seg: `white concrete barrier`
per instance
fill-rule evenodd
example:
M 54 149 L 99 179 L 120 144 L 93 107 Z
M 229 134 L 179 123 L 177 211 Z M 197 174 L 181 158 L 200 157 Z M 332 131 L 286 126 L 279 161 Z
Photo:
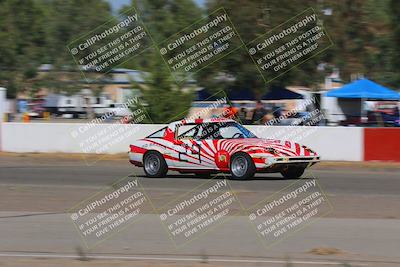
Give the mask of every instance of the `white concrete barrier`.
M 75 123 L 4 123 L 2 129 L 2 151 L 9 152 L 38 152 L 53 153 L 57 152 L 64 153 L 111 153 L 109 154 L 128 152 L 131 141 L 146 136 L 155 130 L 162 127 L 162 125 L 154 125 L 148 124 L 142 125 L 120 124 L 92 124 L 94 125 Z
M 1 130 L 2 151 L 9 152 L 33 152 L 56 153 L 123 153 L 128 151 L 129 145 L 133 140 L 144 137 L 156 130 L 166 126 L 153 124 L 136 125 L 114 124 L 95 124 L 57 123 L 3 123 Z M 279 126 L 245 126 L 250 130 L 254 132 L 258 137 L 265 138 L 274 138 L 295 141 L 308 146 L 314 150 L 325 160 L 363 161 L 363 128 L 343 127 L 301 127 Z

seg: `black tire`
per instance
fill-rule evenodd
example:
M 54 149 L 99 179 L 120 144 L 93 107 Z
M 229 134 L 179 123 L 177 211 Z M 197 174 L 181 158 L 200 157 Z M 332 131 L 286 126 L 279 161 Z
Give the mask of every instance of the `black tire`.
M 295 179 L 300 178 L 303 174 L 305 170 L 305 168 L 299 167 L 288 167 L 280 172 L 283 177 L 287 179 Z
M 143 161 L 143 168 L 145 173 L 147 177 L 156 178 L 160 178 L 165 177 L 168 171 L 168 167 L 165 160 L 161 154 L 157 151 L 150 151 L 145 154 Z
M 200 172 L 198 173 L 194 173 L 195 176 L 199 178 L 206 179 L 212 178 L 211 177 L 211 173 L 204 172 Z
M 233 155 L 230 161 L 230 166 L 231 178 L 235 180 L 242 180 L 251 179 L 254 175 L 256 171 L 256 168 L 254 163 L 252 159 L 248 154 L 243 152 L 240 152 Z

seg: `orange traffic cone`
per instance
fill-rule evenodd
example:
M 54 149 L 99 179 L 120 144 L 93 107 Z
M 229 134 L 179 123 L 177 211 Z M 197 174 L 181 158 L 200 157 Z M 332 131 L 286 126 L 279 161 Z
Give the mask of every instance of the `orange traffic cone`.
M 22 118 L 23 122 L 28 123 L 30 122 L 30 118 L 27 112 L 24 113 Z

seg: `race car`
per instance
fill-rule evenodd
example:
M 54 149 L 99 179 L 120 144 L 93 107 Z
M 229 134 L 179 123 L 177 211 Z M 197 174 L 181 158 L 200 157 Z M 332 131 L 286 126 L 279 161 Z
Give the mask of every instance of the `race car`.
M 305 169 L 318 162 L 320 158 L 317 153 L 307 147 L 294 142 L 259 138 L 243 126 L 234 120 L 216 118 L 218 119 L 201 119 L 176 121 L 142 139 L 136 141 L 130 145 L 129 158 L 131 163 L 136 166 L 143 167 L 147 177 L 165 177 L 169 169 L 183 173 L 193 173 L 200 177 L 208 177 L 216 173 L 230 173 L 232 179 L 244 180 L 252 178 L 255 173 L 262 172 L 272 173 L 279 172 L 286 178 L 300 178 Z

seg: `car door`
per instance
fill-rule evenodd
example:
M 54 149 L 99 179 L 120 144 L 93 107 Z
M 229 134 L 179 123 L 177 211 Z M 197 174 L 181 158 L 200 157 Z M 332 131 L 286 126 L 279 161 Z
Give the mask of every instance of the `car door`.
M 192 135 L 189 131 L 185 131 L 184 129 L 177 129 L 175 144 L 175 149 L 177 152 L 177 161 L 175 161 L 175 167 L 181 168 L 192 169 L 213 169 L 213 161 L 211 160 L 209 155 L 204 155 L 205 151 L 201 140 L 197 140 L 198 133 L 201 131 L 201 126 L 192 125 L 192 128 L 198 127 L 198 131 Z M 182 134 L 186 134 L 183 137 Z

